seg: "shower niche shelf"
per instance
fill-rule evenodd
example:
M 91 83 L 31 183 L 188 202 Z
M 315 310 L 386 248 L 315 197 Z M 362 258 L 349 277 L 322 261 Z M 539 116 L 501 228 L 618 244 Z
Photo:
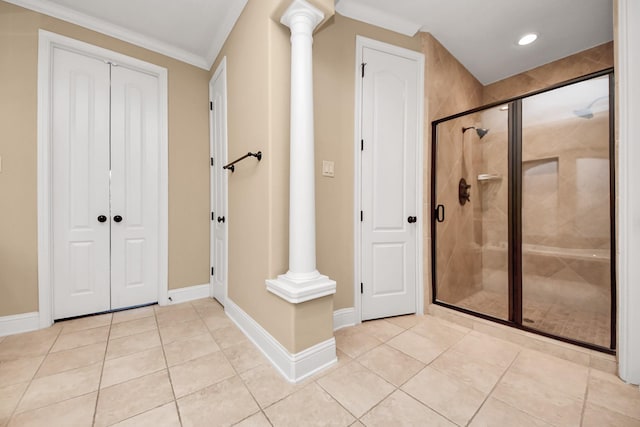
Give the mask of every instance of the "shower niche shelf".
M 497 174 L 479 174 L 477 177 L 477 181 L 482 182 L 491 182 L 498 181 L 502 180 L 502 176 Z

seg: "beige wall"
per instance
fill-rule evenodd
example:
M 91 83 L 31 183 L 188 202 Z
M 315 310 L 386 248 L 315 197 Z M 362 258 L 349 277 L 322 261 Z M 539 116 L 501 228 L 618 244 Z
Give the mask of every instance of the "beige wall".
M 279 16 L 289 3 L 278 0 L 249 2 L 211 70 L 212 75 L 223 57 L 227 57 L 228 92 L 229 160 L 250 151 L 261 149 L 265 155 L 261 163 L 249 162 L 238 165 L 235 173 L 229 175 L 229 297 L 291 351 L 296 352 L 332 337 L 332 310 L 353 306 L 353 159 L 355 76 L 355 38 L 357 34 L 420 51 L 420 38 L 409 38 L 337 15 L 320 25 L 314 36 L 314 93 L 316 162 L 317 264 L 319 270 L 337 282 L 337 295 L 293 306 L 265 290 L 265 280 L 286 272 L 288 265 L 289 130 L 290 54 L 289 29 L 279 23 Z M 322 159 L 335 161 L 336 177 L 331 179 L 321 177 Z M 327 5 L 317 3 L 327 14 Z
M 229 175 L 229 204 L 228 208 L 229 256 L 228 293 L 230 298 L 290 351 L 295 353 L 332 337 L 333 298 L 327 297 L 301 304 L 293 305 L 267 291 L 265 281 L 286 273 L 288 266 L 289 147 L 290 33 L 287 27 L 279 23 L 280 16 L 290 2 L 279 0 L 249 1 L 211 70 L 212 76 L 224 56 L 227 62 L 228 96 L 228 155 L 230 161 L 250 151 L 262 150 L 264 156 L 261 162 L 247 161 L 238 165 L 235 172 Z M 329 2 L 316 3 L 328 14 L 332 13 Z
M 0 155 L 3 159 L 0 180 L 0 316 L 38 311 L 37 254 L 37 189 L 36 185 L 37 61 L 38 29 L 40 28 L 80 40 L 150 62 L 168 68 L 169 118 L 169 289 L 208 283 L 209 250 L 208 225 L 208 157 L 207 72 L 186 64 L 89 30 L 28 10 L 0 1 L 0 112 Z
M 411 38 L 335 14 L 333 19 L 326 23 L 314 36 L 315 157 L 316 167 L 317 264 L 319 270 L 337 282 L 337 290 L 334 300 L 334 309 L 354 307 L 354 135 L 356 34 L 416 51 L 421 49 L 419 36 Z M 322 160 L 335 161 L 335 178 L 323 177 L 321 173 Z

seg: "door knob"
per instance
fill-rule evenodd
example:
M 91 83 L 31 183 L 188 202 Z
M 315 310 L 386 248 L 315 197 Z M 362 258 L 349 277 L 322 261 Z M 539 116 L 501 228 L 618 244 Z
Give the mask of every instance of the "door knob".
M 106 221 L 107 219 L 108 218 L 104 215 L 99 215 L 97 218 L 98 221 L 102 223 Z
M 409 216 L 408 218 L 408 222 L 411 223 L 416 223 L 417 219 L 417 217 L 415 216 Z
M 122 221 L 122 216 L 118 215 L 117 215 L 113 217 L 113 220 L 118 223 Z
M 219 223 L 223 223 L 225 222 L 225 218 L 224 216 L 220 217 L 221 216 L 217 217 L 217 222 Z

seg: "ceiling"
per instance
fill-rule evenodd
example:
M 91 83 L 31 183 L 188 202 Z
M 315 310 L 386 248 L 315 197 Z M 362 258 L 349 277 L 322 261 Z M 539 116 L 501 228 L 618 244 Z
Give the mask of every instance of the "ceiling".
M 336 9 L 340 14 L 411 36 L 420 31 L 430 32 L 484 85 L 600 44 L 612 40 L 612 1 L 602 0 L 336 0 Z M 5 0 L 12 3 L 74 23 L 132 43 L 208 70 L 211 66 L 248 0 Z M 517 46 L 517 38 L 527 32 L 539 33 L 539 40 L 527 47 Z
M 337 0 L 336 9 L 340 14 L 411 36 L 420 31 L 429 32 L 445 46 L 483 85 L 491 83 L 612 40 L 613 32 L 612 1 L 608 0 L 384 0 Z M 518 46 L 517 41 L 523 34 L 533 32 L 539 34 L 538 41 L 528 46 Z
M 5 0 L 12 3 L 71 22 L 143 47 L 204 69 L 209 70 L 248 0 Z

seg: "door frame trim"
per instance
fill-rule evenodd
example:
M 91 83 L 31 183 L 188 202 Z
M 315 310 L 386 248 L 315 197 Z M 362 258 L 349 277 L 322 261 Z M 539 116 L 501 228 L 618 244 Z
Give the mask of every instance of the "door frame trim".
M 52 216 L 53 200 L 52 178 L 53 164 L 51 141 L 51 88 L 52 52 L 55 47 L 112 62 L 157 77 L 159 85 L 159 186 L 158 206 L 153 208 L 158 210 L 158 248 L 159 258 L 158 301 L 160 305 L 166 305 L 168 300 L 168 108 L 167 69 L 159 66 L 58 34 L 40 29 L 38 34 L 37 119 L 37 193 L 38 278 L 39 326 L 44 329 L 53 323 L 53 238 Z
M 424 119 L 425 115 L 424 92 L 424 80 L 425 58 L 422 53 L 393 45 L 358 35 L 356 35 L 355 74 L 355 103 L 354 126 L 354 213 L 353 217 L 354 233 L 354 303 L 356 324 L 362 322 L 360 283 L 361 283 L 362 247 L 361 242 L 362 234 L 360 217 L 362 193 L 361 189 L 362 179 L 361 143 L 362 127 L 362 75 L 361 65 L 363 61 L 362 51 L 365 47 L 402 57 L 415 61 L 418 68 L 418 103 L 416 172 L 416 193 L 417 215 L 421 220 L 417 222 L 416 257 L 416 314 L 424 314 L 424 291 L 423 224 L 431 218 L 424 218 L 423 199 L 424 139 Z
M 213 75 L 208 84 L 209 90 L 209 101 L 213 101 L 213 88 L 216 81 L 219 77 L 223 79 L 223 92 L 224 114 L 225 125 L 223 135 L 224 154 L 223 159 L 215 159 L 215 153 L 213 127 L 213 111 L 209 110 L 209 137 L 210 157 L 214 157 L 214 166 L 210 168 L 210 189 L 209 193 L 211 210 L 214 198 L 214 189 L 211 185 L 217 167 L 227 163 L 228 145 L 228 118 L 227 63 L 226 56 L 224 56 Z M 227 274 L 223 284 L 224 288 L 222 297 L 224 301 L 219 301 L 224 307 L 228 296 L 228 248 L 229 234 L 227 225 L 227 232 L 225 240 L 225 257 L 226 265 L 224 270 Z M 209 244 L 210 252 L 210 267 L 215 266 L 215 260 L 214 256 L 213 245 L 215 234 L 215 226 L 212 219 L 210 222 L 210 240 Z M 221 173 L 224 190 L 224 204 L 228 209 L 228 175 L 225 173 Z M 210 297 L 214 299 L 214 275 L 210 275 L 209 285 L 210 289 Z M 224 214 L 228 216 L 228 212 Z

